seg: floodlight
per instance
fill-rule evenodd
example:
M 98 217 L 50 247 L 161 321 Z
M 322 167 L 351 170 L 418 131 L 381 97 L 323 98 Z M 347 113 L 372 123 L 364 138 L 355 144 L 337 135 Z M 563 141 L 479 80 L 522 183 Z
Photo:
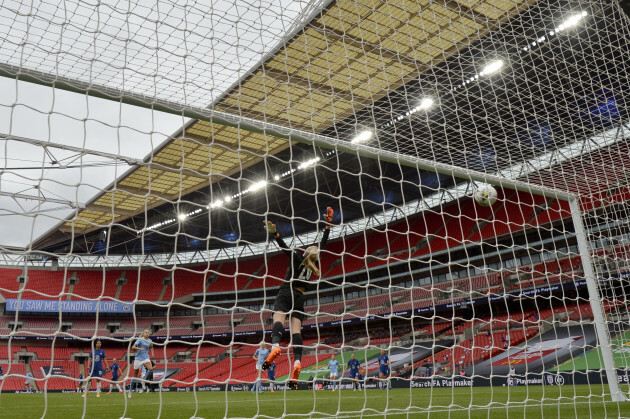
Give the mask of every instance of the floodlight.
M 504 60 L 496 60 L 488 63 L 484 68 L 482 72 L 485 75 L 489 75 L 497 72 L 502 68 L 504 64 Z
M 260 181 L 256 182 L 249 187 L 248 191 L 252 192 L 265 188 L 267 184 L 267 183 L 268 182 L 265 180 Z
M 302 169 L 307 168 L 316 164 L 320 159 L 319 157 L 314 157 L 316 158 L 313 158 L 304 162 L 298 166 L 298 169 Z
M 560 24 L 556 30 L 556 32 L 559 32 L 577 25 L 582 19 L 584 17 L 588 14 L 586 11 L 582 11 L 580 14 L 576 14 L 568 17 Z
M 422 99 L 418 107 L 418 108 L 423 110 L 426 109 L 430 108 L 434 103 L 434 100 L 431 98 L 427 97 Z
M 372 131 L 366 130 L 361 132 L 355 137 L 355 138 L 350 141 L 353 143 L 359 143 L 367 141 L 371 139 L 373 135 Z

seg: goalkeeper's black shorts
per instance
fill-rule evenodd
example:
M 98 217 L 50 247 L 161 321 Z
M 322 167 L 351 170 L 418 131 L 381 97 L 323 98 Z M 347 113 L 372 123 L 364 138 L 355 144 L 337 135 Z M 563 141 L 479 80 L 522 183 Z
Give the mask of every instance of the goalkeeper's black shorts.
M 281 287 L 279 292 L 275 300 L 274 308 L 274 312 L 278 312 L 289 313 L 291 317 L 298 318 L 302 323 L 305 317 L 304 306 L 305 301 L 304 294 L 288 286 L 286 287 Z

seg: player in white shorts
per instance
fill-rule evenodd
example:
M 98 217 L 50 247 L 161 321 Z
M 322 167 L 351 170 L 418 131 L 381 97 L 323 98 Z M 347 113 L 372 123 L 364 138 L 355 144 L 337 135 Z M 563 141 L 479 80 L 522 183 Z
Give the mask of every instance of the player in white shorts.
M 335 354 L 333 354 L 330 361 L 329 360 L 328 366 L 331 372 L 330 375 L 330 379 L 332 383 L 333 388 L 332 391 L 335 391 L 337 384 L 336 382 L 338 375 L 339 362 L 335 360 Z
M 146 368 L 147 371 L 153 371 L 153 366 L 149 357 L 149 349 L 151 349 L 151 356 L 154 356 L 153 343 L 150 337 L 151 333 L 149 329 L 145 329 L 139 339 L 138 338 L 132 347 L 132 350 L 137 351 L 134 360 L 134 371 L 128 394 L 129 399 L 134 389 L 135 389 L 136 383 L 135 377 L 138 377 L 138 374 L 142 367 Z
M 263 363 L 267 358 L 270 351 L 266 347 L 264 341 L 260 343 L 260 348 L 256 350 L 255 355 L 254 353 L 253 358 L 256 362 L 257 378 L 253 385 L 251 392 L 254 393 L 258 390 L 259 393 L 263 393 L 261 385 L 262 380 L 261 373 L 261 368 Z

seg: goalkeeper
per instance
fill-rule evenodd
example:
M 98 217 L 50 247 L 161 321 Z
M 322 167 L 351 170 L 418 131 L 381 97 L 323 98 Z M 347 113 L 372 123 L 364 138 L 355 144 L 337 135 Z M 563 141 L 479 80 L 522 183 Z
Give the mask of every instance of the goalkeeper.
M 319 252 L 325 248 L 330 232 L 330 224 L 333 218 L 334 212 L 332 208 L 328 207 L 325 216 L 327 224 L 322 238 L 318 246 L 310 246 L 303 253 L 289 248 L 277 232 L 275 224 L 271 222 L 266 222 L 266 228 L 269 234 L 274 235 L 277 244 L 290 259 L 289 266 L 283 283 L 280 287 L 274 306 L 272 337 L 272 350 L 262 366 L 262 370 L 267 370 L 281 353 L 280 344 L 285 321 L 289 315 L 290 328 L 294 357 L 294 366 L 290 378 L 290 386 L 297 388 L 297 382 L 301 369 L 302 345 L 303 341 L 301 333 L 301 329 L 305 314 L 304 309 L 305 298 L 304 294 L 309 287 L 311 276 L 320 276 L 319 261 Z

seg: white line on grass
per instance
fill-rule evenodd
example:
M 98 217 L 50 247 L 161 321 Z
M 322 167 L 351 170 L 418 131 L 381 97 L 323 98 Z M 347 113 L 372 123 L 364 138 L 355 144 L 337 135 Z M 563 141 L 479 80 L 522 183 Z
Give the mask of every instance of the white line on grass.
M 527 401 L 513 401 L 503 404 L 499 402 L 493 402 L 486 406 L 482 406 L 478 405 L 474 406 L 435 406 L 438 408 L 410 406 L 407 410 L 396 408 L 389 409 L 387 412 L 397 412 L 404 413 L 409 410 L 421 411 L 429 413 L 450 411 L 454 408 L 476 410 L 499 409 L 511 408 L 510 409 L 529 407 L 546 407 L 560 405 L 596 404 L 617 403 L 613 401 L 601 401 L 597 400 L 593 401 L 555 402 L 551 399 Z M 127 403 L 121 402 L 111 402 L 107 404 L 110 406 L 120 406 L 149 405 L 172 404 L 183 405 L 183 404 L 192 405 L 196 403 L 193 401 L 164 401 L 161 403 L 158 401 L 147 401 L 143 400 L 138 403 L 138 398 Z M 257 401 L 261 403 L 276 403 L 280 400 L 274 399 L 264 400 L 260 398 L 248 399 L 238 399 L 239 402 Z M 205 404 L 224 404 L 226 400 L 205 400 L 195 402 L 200 405 Z M 359 399 L 365 400 L 368 397 L 354 396 L 342 396 L 342 400 Z M 288 401 L 304 401 L 304 397 L 296 398 L 287 397 L 282 399 Z M 66 403 L 64 405 L 82 406 L 83 402 L 77 403 Z M 322 398 L 319 400 L 331 400 Z M 370 410 L 376 410 L 372 408 L 366 408 Z M 547 402 L 552 404 L 542 404 Z M 337 416 L 332 414 L 329 416 Z

